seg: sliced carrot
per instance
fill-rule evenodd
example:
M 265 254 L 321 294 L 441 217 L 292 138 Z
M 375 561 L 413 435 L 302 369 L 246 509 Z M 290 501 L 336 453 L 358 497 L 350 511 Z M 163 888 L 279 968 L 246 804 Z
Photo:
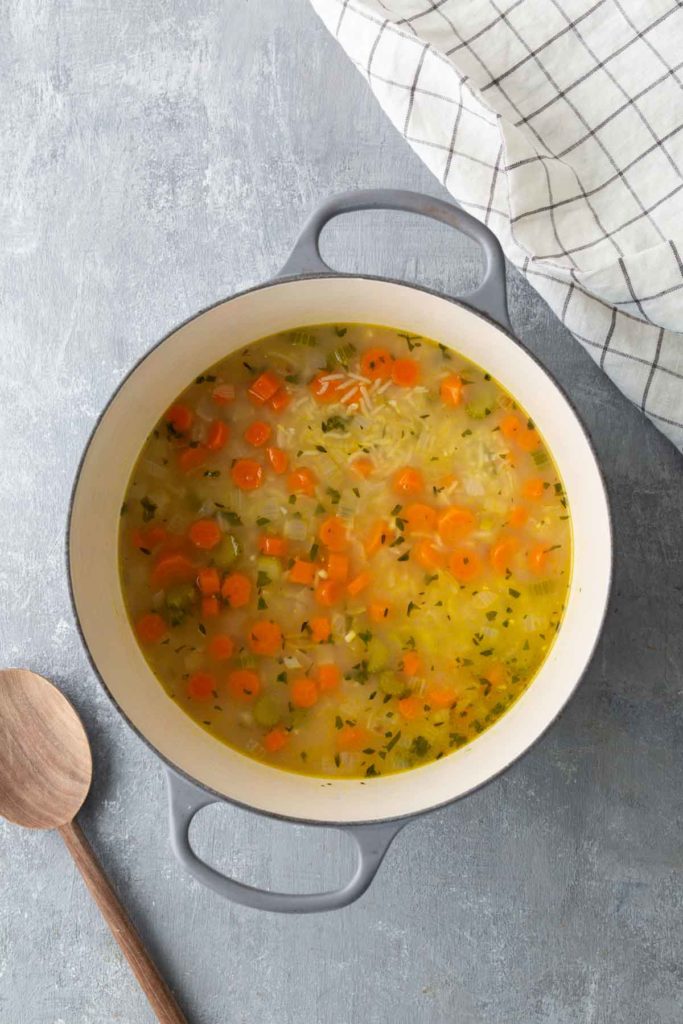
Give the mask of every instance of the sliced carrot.
M 360 361 L 360 372 L 371 380 L 389 380 L 392 374 L 392 364 L 393 360 L 390 352 L 384 348 L 377 347 L 366 350 L 363 354 Z
M 352 596 L 356 596 L 367 588 L 373 579 L 369 571 L 363 571 L 348 583 L 346 588 L 349 595 Z
M 314 680 L 307 677 L 300 677 L 292 681 L 290 688 L 290 699 L 293 706 L 297 708 L 309 708 L 315 705 L 318 700 L 318 687 Z
M 393 538 L 394 534 L 385 520 L 377 520 L 373 525 L 364 543 L 365 552 L 367 557 L 374 555 L 382 547 L 390 543 Z
M 310 586 L 314 582 L 316 571 L 316 565 L 312 562 L 296 558 L 289 572 L 288 578 L 290 582 Z
M 440 478 L 439 483 L 439 487 L 442 489 L 448 489 L 457 482 L 457 476 L 450 472 L 445 474 Z
M 214 420 L 209 427 L 206 438 L 206 447 L 211 451 L 218 451 L 223 449 L 229 439 L 229 429 L 227 424 L 222 420 Z
M 321 580 L 315 588 L 315 597 L 317 602 L 324 606 L 331 607 L 336 604 L 342 599 L 344 591 L 342 584 L 332 580 Z
M 270 534 L 262 534 L 259 539 L 259 550 L 264 554 L 277 557 L 283 557 L 287 554 L 288 546 L 288 542 L 284 537 Z
M 527 557 L 527 563 L 530 569 L 534 574 L 541 575 L 547 570 L 548 554 L 548 549 L 545 544 L 540 543 L 533 546 L 530 550 Z
M 337 731 L 335 738 L 337 750 L 350 752 L 360 750 L 367 745 L 370 737 L 368 730 L 360 726 L 352 726 L 347 724 Z
M 132 531 L 131 539 L 134 547 L 139 549 L 143 548 L 147 551 L 151 551 L 156 547 L 168 540 L 168 532 L 164 526 L 160 524 L 155 524 Z
M 510 569 L 514 558 L 520 546 L 517 538 L 513 536 L 506 536 L 497 541 L 491 548 L 489 554 L 489 560 L 494 569 L 500 574 L 505 574 L 506 571 Z
M 368 608 L 368 616 L 373 623 L 380 623 L 386 620 L 389 614 L 389 606 L 378 602 L 372 602 Z
M 213 660 L 218 661 L 228 660 L 233 654 L 235 645 L 233 640 L 228 634 L 215 634 L 210 640 L 208 646 L 208 651 L 209 655 Z
M 282 381 L 278 376 L 269 371 L 266 371 L 256 378 L 252 383 L 248 389 L 248 394 L 251 399 L 258 403 L 263 404 L 270 400 L 282 386 Z
M 172 551 L 160 555 L 154 564 L 151 575 L 151 584 L 154 589 L 164 589 L 177 584 L 191 582 L 196 576 L 196 568 L 189 558 L 180 552 Z
M 477 578 L 481 573 L 483 569 L 483 564 L 481 559 L 477 553 L 473 550 L 468 548 L 458 548 L 451 553 L 448 562 L 449 570 L 458 581 L 464 583 L 470 582 Z
M 540 447 L 541 441 L 538 432 L 532 427 L 526 426 L 516 438 L 517 446 L 527 453 L 535 452 Z
M 374 471 L 374 463 L 368 456 L 360 456 L 350 463 L 350 469 L 359 476 L 365 479 L 371 476 Z
M 289 463 L 288 454 L 281 449 L 276 447 L 267 447 L 265 450 L 268 461 L 271 468 L 276 474 L 280 475 L 287 471 Z
M 330 516 L 323 521 L 320 526 L 318 532 L 319 538 L 331 552 L 340 552 L 345 550 L 348 544 L 347 529 L 344 520 L 337 516 Z
M 328 557 L 326 567 L 327 574 L 329 579 L 344 582 L 347 580 L 349 571 L 349 560 L 347 556 L 339 553 L 331 552 Z
M 193 411 L 187 406 L 183 404 L 177 403 L 169 408 L 165 415 L 165 419 L 177 433 L 184 433 L 188 431 L 193 423 L 194 417 Z
M 219 384 L 214 389 L 211 396 L 213 401 L 217 404 L 223 406 L 235 400 L 235 387 L 231 384 Z
M 249 491 L 257 489 L 262 485 L 263 479 L 263 470 L 260 464 L 254 460 L 248 459 L 240 459 L 235 462 L 231 470 L 231 477 L 234 484 L 242 490 Z
M 397 472 L 394 476 L 392 483 L 393 488 L 396 493 L 403 495 L 416 495 L 422 492 L 424 488 L 424 479 L 421 471 L 413 467 L 407 466 Z
M 318 643 L 322 643 L 328 640 L 331 635 L 331 623 L 329 618 L 321 616 L 310 618 L 309 623 L 311 631 L 311 636 L 314 641 Z
M 246 702 L 251 702 L 258 696 L 261 690 L 261 682 L 257 673 L 251 670 L 243 669 L 238 669 L 229 673 L 227 681 L 229 693 L 234 699 Z
M 272 433 L 272 427 L 266 422 L 256 420 L 249 425 L 243 434 L 245 441 L 255 447 L 260 447 L 266 444 Z
M 206 462 L 209 453 L 205 446 L 199 445 L 183 449 L 178 456 L 178 465 L 181 472 L 188 473 L 202 466 Z
M 208 700 L 212 698 L 216 689 L 216 681 L 213 675 L 207 672 L 199 671 L 190 676 L 187 683 L 187 694 L 191 699 L 203 701 Z
M 440 397 L 443 402 L 448 405 L 455 406 L 459 405 L 462 399 L 463 383 L 461 377 L 455 373 L 445 378 L 440 385 Z
M 453 505 L 446 509 L 439 515 L 437 529 L 439 536 L 445 544 L 451 546 L 457 544 L 474 529 L 476 522 L 476 517 L 470 509 Z
M 391 370 L 392 379 L 394 384 L 403 387 L 410 387 L 414 386 L 418 383 L 420 375 L 420 368 L 417 361 L 409 358 L 403 358 L 394 360 Z
M 159 643 L 168 632 L 168 627 L 162 616 L 156 613 L 149 613 L 140 617 L 135 624 L 135 628 L 138 638 L 142 643 L 149 644 L 154 644 Z
M 458 694 L 454 689 L 446 687 L 431 687 L 425 696 L 425 703 L 429 705 L 432 709 L 442 710 L 457 703 Z
M 523 527 L 526 523 L 529 517 L 529 511 L 523 506 L 513 506 L 508 515 L 508 521 L 511 526 L 518 527 Z
M 501 433 L 507 440 L 512 441 L 520 448 L 524 451 L 529 452 L 536 450 L 540 444 L 540 437 L 535 429 L 528 422 L 524 422 L 517 416 L 513 414 L 508 414 L 501 420 L 500 427 Z
M 197 585 L 201 593 L 205 596 L 211 596 L 220 593 L 220 576 L 218 571 L 215 567 L 209 566 L 200 569 L 197 575 Z
M 283 387 L 273 395 L 269 401 L 269 406 L 277 413 L 283 412 L 289 405 L 292 397 L 289 391 Z
M 352 404 L 358 397 L 360 390 L 358 386 L 350 386 L 348 380 L 330 380 L 327 372 L 317 374 L 310 383 L 309 388 L 318 402 L 322 404 L 328 404 L 344 400 L 344 404 Z
M 441 569 L 445 566 L 446 562 L 445 554 L 427 539 L 424 539 L 417 542 L 413 547 L 411 551 L 411 557 L 421 566 L 427 570 Z
M 219 544 L 222 538 L 222 532 L 217 522 L 213 519 L 204 518 L 196 521 L 190 525 L 188 532 L 188 536 L 191 542 L 198 548 L 202 550 L 211 550 Z
M 286 746 L 289 740 L 289 733 L 284 729 L 278 727 L 270 731 L 264 736 L 263 741 L 264 746 L 267 752 L 274 753 L 280 750 Z
M 263 620 L 253 624 L 247 638 L 250 648 L 254 653 L 266 656 L 275 656 L 280 650 L 282 646 L 282 631 L 277 623 L 267 620 Z
M 220 614 L 220 603 L 218 597 L 214 595 L 202 597 L 201 604 L 201 618 L 204 619 L 216 617 Z
M 299 467 L 290 473 L 287 480 L 287 488 L 290 493 L 303 493 L 310 496 L 314 494 L 317 481 L 315 474 L 309 469 L 305 467 Z
M 237 608 L 246 605 L 249 601 L 251 594 L 252 585 L 248 577 L 241 573 L 235 572 L 224 577 L 221 587 L 221 594 L 228 602 L 232 608 Z
M 424 714 L 424 701 L 414 696 L 408 696 L 398 701 L 397 706 L 400 715 L 406 721 L 412 721 Z
M 415 676 L 423 673 L 423 663 L 419 654 L 415 651 L 408 650 L 404 653 L 402 657 L 401 667 L 403 672 L 409 676 Z
M 337 665 L 333 664 L 324 664 L 319 666 L 317 674 L 317 678 L 320 692 L 328 692 L 334 690 L 339 686 L 341 679 L 341 674 Z
M 419 532 L 429 532 L 433 530 L 436 524 L 437 518 L 437 514 L 436 510 L 425 504 L 415 503 L 407 506 L 401 511 L 401 518 L 405 520 L 409 530 Z
M 522 486 L 522 494 L 526 499 L 535 501 L 540 499 L 543 496 L 545 489 L 544 481 L 539 477 L 534 477 L 526 480 Z

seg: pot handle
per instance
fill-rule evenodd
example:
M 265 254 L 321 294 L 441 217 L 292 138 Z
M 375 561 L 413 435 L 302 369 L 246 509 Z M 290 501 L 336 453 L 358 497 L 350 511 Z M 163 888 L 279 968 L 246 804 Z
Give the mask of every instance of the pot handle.
M 357 900 L 371 884 L 392 841 L 405 824 L 406 820 L 355 825 L 332 826 L 351 835 L 355 841 L 357 849 L 357 865 L 354 875 L 348 883 L 340 889 L 329 892 L 300 894 L 280 893 L 258 889 L 221 874 L 198 857 L 190 845 L 189 830 L 194 815 L 204 807 L 222 801 L 167 768 L 171 838 L 172 847 L 180 863 L 201 883 L 231 901 L 257 909 L 281 913 L 314 913 L 342 908 Z
M 327 200 L 311 215 L 305 224 L 286 263 L 277 276 L 278 279 L 302 276 L 336 274 L 322 259 L 319 249 L 320 234 L 327 223 L 341 214 L 358 211 L 384 209 L 414 213 L 439 221 L 459 230 L 479 244 L 485 255 L 485 269 L 483 281 L 476 290 L 462 298 L 465 304 L 486 315 L 506 330 L 512 331 L 507 308 L 505 261 L 499 241 L 488 227 L 458 206 L 421 193 L 395 189 L 372 189 L 342 193 Z

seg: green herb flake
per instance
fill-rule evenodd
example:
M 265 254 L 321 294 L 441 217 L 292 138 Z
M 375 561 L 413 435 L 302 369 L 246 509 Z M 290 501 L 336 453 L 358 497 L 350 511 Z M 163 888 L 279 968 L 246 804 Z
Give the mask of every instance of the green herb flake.
M 157 505 L 146 496 L 140 499 L 140 501 L 143 511 L 142 517 L 144 522 L 148 522 L 154 518 L 157 510 Z

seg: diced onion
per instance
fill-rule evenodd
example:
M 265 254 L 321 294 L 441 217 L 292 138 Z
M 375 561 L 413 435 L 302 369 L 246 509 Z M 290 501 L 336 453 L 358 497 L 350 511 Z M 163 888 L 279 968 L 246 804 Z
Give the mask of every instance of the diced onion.
M 289 539 L 295 541 L 303 541 L 307 535 L 308 531 L 308 527 L 306 523 L 302 518 L 288 517 L 285 522 L 283 530 L 284 535 Z

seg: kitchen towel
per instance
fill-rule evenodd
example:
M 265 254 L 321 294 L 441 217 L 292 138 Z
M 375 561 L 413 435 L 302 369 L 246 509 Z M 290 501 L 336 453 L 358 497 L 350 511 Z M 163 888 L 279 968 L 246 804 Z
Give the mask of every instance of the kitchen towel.
M 620 389 L 679 447 L 683 449 L 683 81 L 683 8 L 674 0 L 404 0 L 310 0 L 314 8 L 368 82 L 386 114 L 460 205 L 489 225 L 498 236 L 509 259 L 522 272 Z

